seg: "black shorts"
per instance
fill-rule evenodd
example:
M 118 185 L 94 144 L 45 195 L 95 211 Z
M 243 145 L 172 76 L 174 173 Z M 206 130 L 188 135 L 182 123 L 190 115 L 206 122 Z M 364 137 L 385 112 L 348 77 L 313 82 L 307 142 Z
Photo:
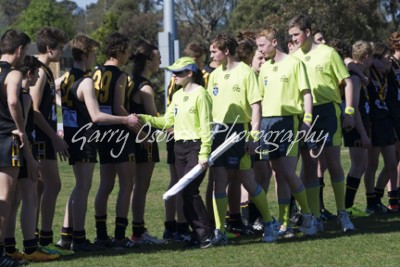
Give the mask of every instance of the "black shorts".
M 19 167 L 23 166 L 22 148 L 21 150 L 20 148 L 20 143 L 17 137 L 10 135 L 0 135 L 0 167 Z
M 345 147 L 362 147 L 361 138 L 361 137 L 358 131 L 355 128 L 350 131 L 347 132 L 345 129 L 342 129 L 342 133 Z M 363 125 L 369 137 L 370 137 L 370 124 L 363 120 Z
M 37 154 L 35 155 L 38 160 L 57 160 L 56 154 L 53 147 L 51 140 L 47 138 L 46 140 L 35 140 L 34 144 L 35 148 L 35 150 Z
M 229 169 L 242 170 L 247 170 L 252 168 L 252 163 L 250 155 L 245 151 L 245 146 L 246 138 L 240 138 L 240 140 L 218 158 L 214 162 L 213 167 L 225 167 Z M 226 140 L 229 136 L 235 132 L 239 133 L 243 137 L 248 132 L 249 128 L 247 125 L 241 124 L 232 125 L 228 125 L 228 130 L 224 125 L 218 124 L 213 125 L 213 134 L 212 151 L 213 151 Z
M 135 152 L 134 154 L 135 146 L 135 136 L 125 127 L 120 126 L 106 127 L 102 126 L 100 129 L 101 136 L 104 136 L 105 132 L 111 133 L 109 132 L 117 133 L 111 138 L 104 138 L 102 142 L 98 143 L 98 149 L 100 164 L 131 162 L 135 162 Z M 110 136 L 109 134 L 106 136 Z
M 142 148 L 141 143 L 136 143 L 135 141 L 135 153 L 136 163 L 143 163 L 158 162 L 160 161 L 159 154 L 158 146 L 157 142 L 152 142 L 148 149 L 146 149 Z
M 395 133 L 395 140 L 396 142 L 400 141 L 400 119 L 398 118 L 393 118 L 392 121 Z
M 175 164 L 175 152 L 174 154 L 175 141 L 173 138 L 172 140 L 166 141 L 167 155 L 167 163 L 170 164 Z
M 262 135 L 260 141 L 260 148 L 258 152 L 262 160 L 271 160 L 289 156 L 298 157 L 298 143 L 294 140 L 297 135 L 298 130 L 299 126 L 299 120 L 297 116 L 277 116 L 275 117 L 267 117 L 262 119 L 261 124 L 261 131 Z
M 392 120 L 390 117 L 385 117 L 375 120 L 371 120 L 371 142 L 373 147 L 379 147 L 393 145 L 395 142 L 395 131 L 393 127 Z
M 313 149 L 317 147 L 321 147 L 340 146 L 342 141 L 341 120 L 341 108 L 339 104 L 334 102 L 330 102 L 330 103 L 319 105 L 313 107 L 313 119 L 312 128 L 309 134 L 300 148 L 304 148 Z
M 70 155 L 69 160 L 69 164 L 72 165 L 78 162 L 88 162 L 97 163 L 97 142 L 88 142 L 91 140 L 91 136 L 95 133 L 96 128 L 90 129 L 86 131 L 81 135 L 75 135 L 78 130 L 77 128 L 64 127 L 64 139 L 68 145 L 68 150 Z

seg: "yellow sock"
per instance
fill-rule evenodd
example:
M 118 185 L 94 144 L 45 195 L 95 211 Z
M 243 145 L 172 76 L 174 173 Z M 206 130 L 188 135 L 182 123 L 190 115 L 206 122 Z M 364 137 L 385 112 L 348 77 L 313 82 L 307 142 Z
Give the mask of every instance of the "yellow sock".
M 266 195 L 263 189 L 259 186 L 258 186 L 255 193 L 251 196 L 252 201 L 253 201 L 257 208 L 260 212 L 262 216 L 264 222 L 268 222 L 273 221 L 273 220 L 270 214 L 267 200 Z
M 314 216 L 318 218 L 320 217 L 320 201 L 319 197 L 320 191 L 320 186 L 317 180 L 317 184 L 313 185 L 308 185 L 305 190 L 307 198 L 307 201 L 309 209 Z M 302 213 L 307 213 L 307 212 L 302 210 Z
M 213 206 L 215 222 L 216 229 L 218 229 L 222 232 L 225 232 L 225 220 L 228 203 L 227 197 L 226 193 L 221 193 L 217 195 L 215 194 L 214 193 L 213 202 Z
M 304 186 L 302 186 L 295 191 L 297 192 L 292 192 L 293 195 L 296 200 L 299 204 L 301 209 L 301 211 L 303 214 L 307 214 L 311 213 L 310 206 L 309 201 L 310 203 L 310 199 L 308 198 L 308 194 L 307 190 L 304 189 Z
M 288 226 L 289 225 L 290 213 L 290 199 L 288 200 L 278 200 L 279 212 L 279 216 L 278 221 L 282 223 L 284 226 Z
M 344 179 L 340 180 L 342 181 L 333 181 L 331 182 L 335 198 L 336 203 L 337 211 L 345 210 L 345 186 Z

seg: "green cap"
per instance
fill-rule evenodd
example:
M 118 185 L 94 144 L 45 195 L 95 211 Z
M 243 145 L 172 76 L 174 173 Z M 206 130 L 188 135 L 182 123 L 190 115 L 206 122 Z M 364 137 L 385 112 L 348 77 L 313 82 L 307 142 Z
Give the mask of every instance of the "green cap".
M 181 57 L 174 62 L 174 64 L 166 68 L 167 69 L 173 72 L 180 72 L 185 70 L 189 70 L 194 72 L 198 69 L 196 64 L 192 57 Z

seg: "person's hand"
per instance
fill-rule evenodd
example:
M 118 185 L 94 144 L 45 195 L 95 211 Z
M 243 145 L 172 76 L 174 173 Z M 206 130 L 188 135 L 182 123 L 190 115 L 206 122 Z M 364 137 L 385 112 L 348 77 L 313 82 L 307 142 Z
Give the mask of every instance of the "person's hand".
M 18 147 L 22 148 L 23 148 L 23 147 L 25 143 L 25 137 L 26 137 L 25 133 L 17 129 L 16 129 L 12 131 L 12 135 L 17 136 L 18 136 L 20 142 L 20 146 Z
M 136 126 L 140 121 L 139 116 L 135 114 L 129 114 L 131 115 L 127 116 L 127 123 L 126 121 L 127 126 L 131 128 L 135 128 Z
M 198 164 L 200 164 L 203 170 L 206 170 L 208 167 L 208 160 L 200 160 L 199 158 Z
M 350 131 L 354 128 L 355 124 L 354 116 L 352 115 L 345 114 L 343 122 L 343 128 L 346 129 L 344 130 L 348 132 Z
M 57 135 L 55 135 L 55 138 L 53 138 L 52 142 L 55 153 L 58 153 L 59 157 L 61 161 L 66 161 L 69 157 L 68 145 L 62 138 Z

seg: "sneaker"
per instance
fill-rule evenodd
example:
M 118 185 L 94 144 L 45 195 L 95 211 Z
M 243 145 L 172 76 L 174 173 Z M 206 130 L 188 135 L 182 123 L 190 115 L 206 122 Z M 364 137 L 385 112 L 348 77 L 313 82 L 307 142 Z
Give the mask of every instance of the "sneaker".
M 358 217 L 366 217 L 370 215 L 369 213 L 365 212 L 354 206 L 351 207 L 346 209 L 347 213 L 351 216 Z
M 260 217 L 256 219 L 252 226 L 253 231 L 256 232 L 263 232 L 264 230 L 264 226 L 263 221 L 261 217 Z
M 388 205 L 388 213 L 398 213 L 399 211 L 399 207 L 400 209 L 399 205 Z
M 16 260 L 12 259 L 7 255 L 3 253 L 4 254 L 0 255 L 0 267 L 13 267 L 22 266 L 27 264 L 27 262 L 23 260 Z
M 340 223 L 342 231 L 345 232 L 355 231 L 355 228 L 349 217 L 348 213 L 344 210 L 338 212 L 338 223 Z
M 167 241 L 170 240 L 174 240 L 174 239 L 176 232 L 173 232 L 167 229 L 165 229 L 163 233 L 163 240 Z
M 303 217 L 301 213 L 299 212 L 295 213 L 293 213 L 290 217 L 290 221 L 293 226 L 301 226 L 303 223 Z
M 264 223 L 264 233 L 262 238 L 262 242 L 271 243 L 277 240 L 278 239 L 279 225 L 279 224 L 275 218 L 273 218 L 273 221 L 267 222 Z
M 107 239 L 100 239 L 96 238 L 93 243 L 95 245 L 107 247 L 112 247 L 113 241 L 110 237 L 105 238 Z
M 76 252 L 90 252 L 99 250 L 103 250 L 107 247 L 96 244 L 89 242 L 91 241 L 87 239 L 82 243 L 80 243 L 72 242 L 71 246 L 71 250 L 75 251 Z
M 49 254 L 39 249 L 36 250 L 36 251 L 30 254 L 26 254 L 26 253 L 23 254 L 24 260 L 35 262 L 45 262 L 59 259 L 62 256 L 59 254 Z
M 374 214 L 374 215 L 378 215 L 387 214 L 387 207 L 382 204 L 379 203 L 372 207 L 367 207 L 366 211 L 365 212 L 371 215 Z
M 118 240 L 114 238 L 113 241 L 112 239 L 113 244 L 112 246 L 116 248 L 133 248 L 135 245 L 135 243 L 130 239 L 126 237 L 127 238 L 121 239 L 123 240 Z
M 180 234 L 176 232 L 173 237 L 174 242 L 175 241 L 182 242 L 191 242 L 189 241 L 193 238 L 192 237 L 190 233 L 186 233 Z
M 48 254 L 58 254 L 62 256 L 69 256 L 74 254 L 74 251 L 70 250 L 63 249 L 51 243 L 52 244 L 50 244 L 46 246 L 40 246 L 40 249 L 44 252 Z
M 315 222 L 316 224 L 317 232 L 319 233 L 323 233 L 324 231 L 324 220 L 321 218 L 316 218 Z
M 324 221 L 328 221 L 334 219 L 336 216 L 330 212 L 330 211 L 326 209 L 322 209 L 320 213 L 320 218 L 324 220 Z
M 282 224 L 279 229 L 278 233 L 278 237 L 285 238 L 290 238 L 294 237 L 294 233 L 292 228 L 290 227 L 292 226 L 286 226 Z
M 150 235 L 148 232 L 144 232 L 141 237 L 136 237 L 132 236 L 131 238 L 134 243 L 134 244 L 141 245 L 145 244 L 146 245 L 156 245 L 163 244 L 166 242 L 163 240 L 161 240 L 155 237 Z
M 227 236 L 225 232 L 223 234 L 219 229 L 215 229 L 214 233 L 214 237 L 211 239 L 210 246 L 223 246 L 228 244 L 228 240 Z
M 311 214 L 303 214 L 303 220 L 302 218 L 303 224 L 301 228 L 300 226 L 300 229 L 303 233 L 304 235 L 309 236 L 316 235 L 318 231 L 316 224 L 316 220 L 314 216 Z
M 17 248 L 16 251 L 13 253 L 9 253 L 5 252 L 5 254 L 9 257 L 14 260 L 23 260 L 23 253 L 21 253 Z
M 63 249 L 71 250 L 72 240 L 70 241 L 68 241 L 61 239 L 56 243 L 56 247 L 57 246 Z

